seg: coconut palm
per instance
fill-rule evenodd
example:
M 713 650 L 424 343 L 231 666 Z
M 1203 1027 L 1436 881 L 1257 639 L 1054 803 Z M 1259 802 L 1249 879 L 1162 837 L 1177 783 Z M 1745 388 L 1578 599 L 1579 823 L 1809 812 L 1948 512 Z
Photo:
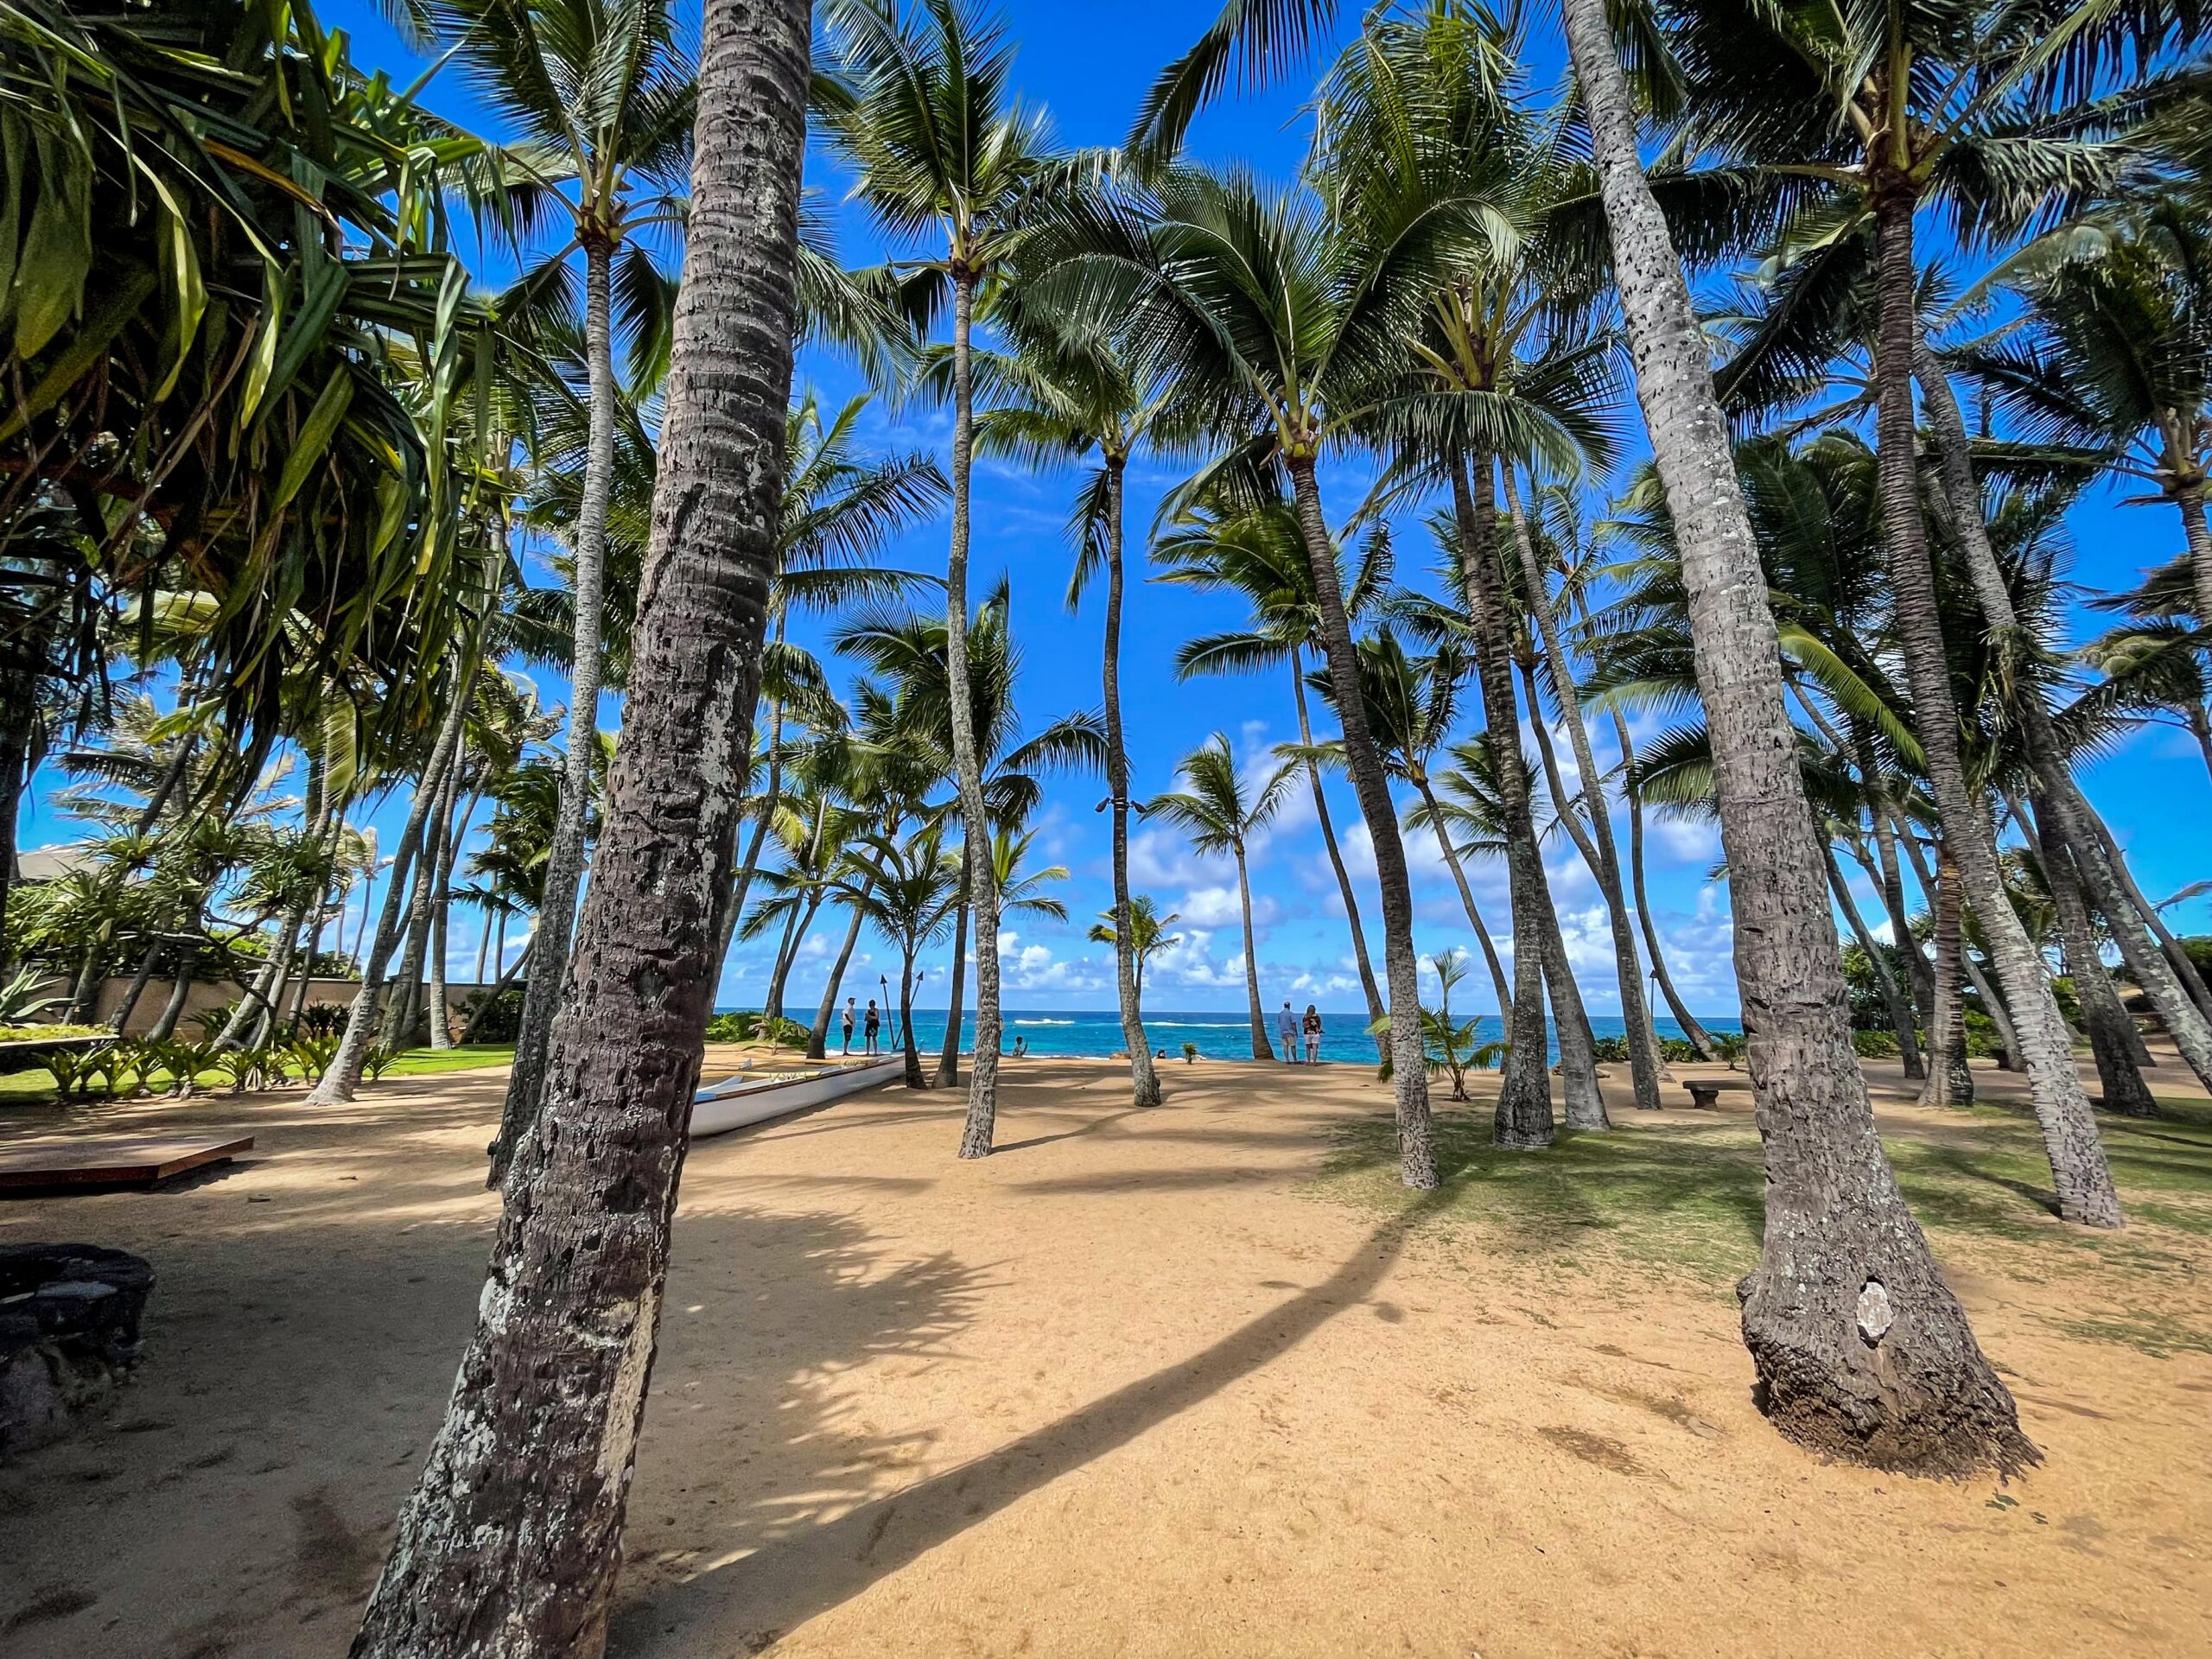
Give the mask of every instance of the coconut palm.
M 1318 823 L 1346 916 L 1353 956 L 1381 1058 L 1389 1058 L 1389 1032 L 1385 1007 L 1370 962 L 1357 898 L 1335 830 L 1306 703 L 1306 657 L 1322 654 L 1320 609 L 1295 512 L 1287 503 L 1274 502 L 1243 512 L 1185 509 L 1171 530 L 1155 538 L 1151 552 L 1155 580 L 1207 591 L 1232 592 L 1245 600 L 1251 614 L 1247 627 L 1198 637 L 1178 647 L 1177 677 L 1287 667 L 1300 743 L 1308 755 L 1305 766 Z M 1362 539 L 1344 600 L 1347 617 L 1355 626 L 1382 596 L 1389 581 L 1389 544 L 1387 537 L 1370 536 Z
M 607 820 L 570 963 L 578 994 L 554 1026 L 538 1125 L 518 1146 L 478 1325 L 356 1643 L 364 1654 L 416 1651 L 491 1628 L 514 1656 L 588 1655 L 602 1646 L 668 1257 L 670 1228 L 713 986 L 716 895 L 728 861 L 747 767 L 768 588 L 774 565 L 796 309 L 794 269 L 810 54 L 806 6 L 706 0 L 686 282 L 677 298 L 658 483 L 665 498 L 646 563 L 623 741 L 610 781 Z M 595 1249 L 546 1249 L 546 1240 L 588 1237 Z
M 943 825 L 932 823 L 901 840 L 870 834 L 847 848 L 834 886 L 847 903 L 883 932 L 899 951 L 902 969 L 898 1006 L 906 1086 L 916 1090 L 930 1086 L 921 1066 L 911 1017 L 915 963 L 922 948 L 945 932 L 965 885 L 964 857 L 943 847 Z
M 1274 1058 L 1260 996 L 1248 867 L 1250 838 L 1265 829 L 1279 811 L 1297 769 L 1293 763 L 1281 763 L 1249 780 L 1243 777 L 1227 735 L 1217 732 L 1207 742 L 1185 757 L 1178 772 L 1186 788 L 1153 798 L 1144 812 L 1186 832 L 1194 850 L 1205 856 L 1230 855 L 1236 868 L 1253 1058 Z
M 1768 1177 L 1762 1262 L 1743 1284 L 1743 1332 L 1767 1394 L 1769 1414 L 1793 1438 L 1847 1457 L 1936 1470 L 2018 1466 L 2035 1456 L 2009 1394 L 1975 1344 L 1962 1310 L 1942 1281 L 1883 1154 L 1853 1046 L 1824 867 L 1802 785 L 1781 673 L 1779 642 L 1697 318 L 1666 221 L 1643 169 L 1634 105 L 1601 0 L 1563 0 L 1567 41 L 1589 129 L 1642 409 L 1677 531 L 1700 687 L 1712 730 L 1715 785 L 1729 865 L 1738 982 L 1746 1007 Z M 1881 1354 L 1882 1382 L 1868 1386 L 1868 1347 Z
M 1181 918 L 1177 912 L 1160 915 L 1156 900 L 1147 894 L 1131 894 L 1126 914 L 1135 991 L 1141 1000 L 1144 968 L 1152 955 L 1180 944 L 1182 936 L 1166 931 Z M 1090 941 L 1118 947 L 1122 939 L 1118 930 L 1123 919 L 1112 911 L 1103 912 L 1085 935 Z
M 1013 51 L 1000 25 L 962 0 L 925 0 L 923 20 L 901 16 L 897 0 L 826 0 L 823 17 L 832 49 L 823 94 L 835 141 L 855 172 L 855 192 L 893 232 L 914 237 L 933 231 L 942 238 L 943 256 L 930 264 L 950 289 L 953 431 L 951 463 L 952 520 L 946 571 L 953 772 L 969 824 L 986 822 L 982 755 L 972 725 L 969 639 L 969 490 L 975 430 L 972 334 L 979 289 L 1019 247 L 1022 211 L 1040 183 L 1052 175 L 1042 120 L 1023 111 L 1009 94 Z M 991 1151 L 1001 1026 L 996 899 L 984 869 L 972 880 L 977 991 L 976 1058 L 962 1156 L 982 1157 Z
M 1163 171 L 1152 185 L 1073 203 L 1065 212 L 1056 264 L 1039 284 L 1039 301 L 1123 317 L 1147 368 L 1167 378 L 1232 446 L 1185 493 L 1193 501 L 1255 474 L 1287 485 L 1313 581 L 1325 662 L 1339 702 L 1347 762 L 1375 849 L 1383 919 L 1402 1179 L 1418 1188 L 1436 1183 L 1421 1049 L 1410 882 L 1389 784 L 1359 704 L 1356 658 L 1319 476 L 1322 454 L 1345 447 L 1395 386 L 1405 336 L 1417 325 L 1442 251 L 1464 231 L 1473 205 L 1437 196 L 1424 179 L 1407 178 L 1395 218 L 1378 203 L 1355 227 L 1307 193 L 1269 191 L 1240 169 L 1217 174 L 1180 165 Z
M 1135 377 L 1126 355 L 1108 333 L 1070 317 L 1019 304 L 1019 285 L 1010 285 L 994 320 L 1008 346 L 1002 352 L 971 352 L 971 383 L 978 385 L 987 406 L 977 422 L 976 442 L 982 453 L 1014 455 L 1038 466 L 1096 459 L 1084 474 L 1069 525 L 1077 556 L 1068 591 L 1069 607 L 1076 610 L 1094 579 L 1103 574 L 1105 584 L 1103 685 L 1115 925 L 1107 943 L 1115 944 L 1117 999 L 1135 1105 L 1157 1105 L 1160 1089 L 1141 1020 L 1136 960 L 1117 942 L 1134 936 L 1128 878 L 1128 762 L 1124 741 L 1119 678 L 1124 582 L 1124 501 L 1126 473 L 1131 456 L 1168 412 L 1165 397 Z
M 653 266 L 653 245 L 681 221 L 696 108 L 696 69 L 679 41 L 673 8 L 662 0 L 401 0 L 395 8 L 454 58 L 460 73 L 516 136 L 499 152 L 499 187 L 483 207 L 523 247 L 550 223 L 560 227 L 555 245 L 525 270 L 503 304 L 516 327 L 533 321 L 551 333 L 576 315 L 573 257 L 582 255 L 584 437 L 579 507 L 569 542 L 575 597 L 563 804 L 540 906 L 536 970 L 529 976 L 506 1118 L 530 1118 L 542 1083 L 546 1039 L 562 991 L 584 858 L 583 822 L 598 738 L 607 522 L 615 478 L 618 391 L 615 355 L 618 334 L 649 357 L 651 334 L 664 334 L 665 283 Z

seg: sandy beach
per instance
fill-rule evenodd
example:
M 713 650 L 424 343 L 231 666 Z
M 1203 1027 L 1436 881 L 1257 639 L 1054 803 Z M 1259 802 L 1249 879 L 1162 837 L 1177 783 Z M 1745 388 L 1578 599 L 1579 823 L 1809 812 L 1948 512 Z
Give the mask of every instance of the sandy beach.
M 1756 1249 L 1756 1152 L 1746 1094 L 1637 1118 L 1616 1083 L 1617 1135 L 1577 1151 L 1676 1206 L 1697 1247 L 1606 1213 L 1552 1229 L 1504 1183 L 1554 1179 L 1468 1154 L 1435 1198 L 1396 1194 L 1372 1154 L 1389 1096 L 1352 1067 L 1170 1066 L 1164 1107 L 1133 1111 L 1110 1063 L 1035 1059 L 1010 1067 L 995 1157 L 957 1161 L 960 1096 L 888 1089 L 695 1147 L 685 1171 L 665 1318 L 631 1510 L 614 1653 L 624 1656 L 1341 1656 L 2201 1655 L 2212 1651 L 2212 1194 L 2136 1188 L 2208 1147 L 2202 1099 L 2170 1064 L 2154 1086 L 2195 1108 L 2187 1122 L 2109 1129 L 2133 1225 L 2111 1238 L 2070 1234 L 2038 1206 L 2017 1115 L 1920 1113 L 1875 1069 L 1885 1132 L 1957 1205 L 1921 1205 L 1938 1252 L 2048 1461 L 2013 1484 L 1936 1484 L 1821 1464 L 1777 1438 L 1754 1410 L 1730 1283 Z M 480 1177 L 503 1071 L 384 1082 L 349 1109 L 308 1110 L 294 1093 L 73 1112 L 72 1127 L 245 1128 L 258 1143 L 243 1163 L 158 1191 L 0 1203 L 0 1242 L 92 1241 L 144 1255 L 158 1274 L 138 1376 L 97 1421 L 0 1470 L 0 1655 L 40 1659 L 342 1655 L 471 1328 L 495 1205 Z M 1709 1146 L 1734 1210 L 1659 1182 Z M 60 1119 L 18 1114 L 0 1138 L 54 1130 Z M 1980 1069 L 1985 1099 L 2018 1097 L 2018 1081 Z

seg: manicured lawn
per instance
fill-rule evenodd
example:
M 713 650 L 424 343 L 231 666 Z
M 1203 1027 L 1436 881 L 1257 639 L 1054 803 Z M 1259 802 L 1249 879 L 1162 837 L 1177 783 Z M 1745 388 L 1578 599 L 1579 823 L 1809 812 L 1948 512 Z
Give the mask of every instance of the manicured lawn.
M 420 1076 L 501 1065 L 512 1063 L 515 1051 L 513 1044 L 461 1046 L 442 1051 L 427 1048 L 409 1051 L 396 1057 L 384 1074 L 387 1077 Z

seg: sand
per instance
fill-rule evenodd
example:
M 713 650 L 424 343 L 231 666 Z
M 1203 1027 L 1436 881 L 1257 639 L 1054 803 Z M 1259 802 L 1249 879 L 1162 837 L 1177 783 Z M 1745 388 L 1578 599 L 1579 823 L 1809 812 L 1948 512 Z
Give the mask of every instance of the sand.
M 1702 1656 L 2212 1653 L 2208 1355 L 2071 1336 L 2058 1327 L 2080 1290 L 2037 1255 L 1961 1249 L 1951 1274 L 2048 1463 L 2008 1487 L 1914 1481 L 1819 1463 L 1780 1440 L 1757 1414 L 1726 1278 L 1497 1249 L 1479 1224 L 1421 1222 L 1319 1179 L 1350 1122 L 1388 1112 L 1386 1091 L 1349 1068 L 1172 1067 L 1165 1107 L 1133 1112 L 1109 1064 L 1033 1060 L 1010 1067 L 996 1157 L 957 1162 L 958 1098 L 890 1089 L 696 1147 L 686 1170 L 661 1346 L 637 1472 L 613 1651 L 622 1656 L 1173 1655 Z M 503 1072 L 385 1082 L 348 1109 L 307 1110 L 295 1094 L 79 1114 L 112 1128 L 247 1128 L 259 1145 L 243 1164 L 164 1192 L 0 1203 L 0 1241 L 89 1239 L 143 1253 L 158 1270 L 141 1374 L 101 1420 L 0 1470 L 0 1655 L 39 1656 L 341 1655 L 469 1332 L 494 1211 L 480 1174 Z M 2143 1297 L 2201 1331 L 2212 1307 L 2185 1232 L 2143 1224 L 2124 1248 L 2164 1250 Z M 1708 1133 L 1715 1116 L 1672 1109 L 1624 1136 Z

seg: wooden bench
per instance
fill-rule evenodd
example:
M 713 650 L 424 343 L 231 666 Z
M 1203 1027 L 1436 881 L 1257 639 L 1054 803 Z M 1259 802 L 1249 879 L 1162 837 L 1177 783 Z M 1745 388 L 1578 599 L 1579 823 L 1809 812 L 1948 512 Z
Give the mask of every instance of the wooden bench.
M 1732 1092 L 1748 1090 L 1750 1086 L 1748 1078 L 1743 1077 L 1687 1079 L 1683 1085 L 1690 1095 L 1693 1109 L 1717 1109 L 1719 1094 L 1724 1090 Z
M 105 1137 L 90 1135 L 63 1140 L 30 1141 L 0 1147 L 0 1189 L 32 1189 L 67 1186 L 150 1185 L 208 1165 L 226 1162 L 254 1146 L 253 1137 Z

